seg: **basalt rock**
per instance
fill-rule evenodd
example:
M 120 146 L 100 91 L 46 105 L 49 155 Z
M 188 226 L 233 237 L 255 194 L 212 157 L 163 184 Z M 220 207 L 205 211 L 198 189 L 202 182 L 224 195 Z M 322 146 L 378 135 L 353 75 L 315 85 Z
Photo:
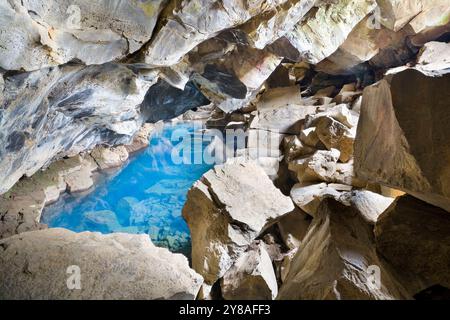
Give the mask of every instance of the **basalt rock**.
M 285 2 L 284 0 L 269 1 L 265 0 L 249 1 L 242 0 L 234 1 L 222 1 L 220 3 L 202 0 L 195 0 L 193 1 L 177 1 L 170 13 L 164 19 L 164 24 L 151 42 L 144 51 L 145 55 L 145 62 L 151 65 L 164 66 L 169 66 L 177 63 L 189 52 L 202 42 L 215 36 L 222 31 L 239 25 L 249 20 L 253 17 L 268 10 L 274 9 L 276 5 Z
M 285 35 L 293 49 L 297 52 L 298 60 L 303 59 L 310 63 L 315 64 L 321 61 L 333 53 L 346 39 L 348 35 L 356 25 L 370 13 L 376 6 L 376 2 L 372 0 L 354 1 L 356 0 L 343 0 L 329 4 L 325 4 L 310 12 L 308 17 L 304 21 L 297 24 L 290 32 Z
M 229 300 L 272 300 L 277 296 L 278 290 L 277 282 L 271 260 L 269 255 L 261 242 L 256 242 L 249 247 L 236 261 L 230 269 L 225 274 L 221 281 L 221 288 L 224 299 Z
M 168 250 L 154 246 L 147 235 L 116 234 L 106 235 L 88 232 L 74 233 L 65 229 L 50 229 L 46 230 L 29 232 L 11 237 L 0 241 L 0 298 L 5 299 L 187 299 L 194 300 L 203 281 L 201 276 L 188 267 L 188 259 L 179 254 L 172 254 Z M 81 277 L 77 280 L 77 271 Z
M 450 289 L 450 277 L 447 271 L 450 269 L 450 215 L 445 211 L 437 207 L 430 205 L 411 196 L 404 196 L 397 199 L 395 203 L 379 217 L 375 227 L 375 236 L 377 249 L 397 270 L 425 279 L 425 284 L 421 289 L 425 289 L 434 285 L 440 285 Z
M 165 1 L 161 0 L 148 0 L 136 2 L 123 0 L 108 0 L 94 1 L 78 0 L 74 1 L 60 0 L 44 1 L 29 0 L 25 1 L 11 0 L 1 0 L 0 5 L 0 10 L 2 14 L 0 21 L 0 67 L 7 70 L 23 70 L 30 71 L 66 63 L 76 58 L 86 64 L 100 64 L 123 58 L 141 48 L 151 37 L 159 15 Z
M 201 93 L 193 82 L 189 82 L 183 90 L 173 87 L 164 80 L 160 80 L 148 90 L 140 107 L 141 114 L 142 114 L 145 121 L 153 123 L 162 120 L 169 120 L 175 118 L 189 110 L 209 104 L 209 100 Z

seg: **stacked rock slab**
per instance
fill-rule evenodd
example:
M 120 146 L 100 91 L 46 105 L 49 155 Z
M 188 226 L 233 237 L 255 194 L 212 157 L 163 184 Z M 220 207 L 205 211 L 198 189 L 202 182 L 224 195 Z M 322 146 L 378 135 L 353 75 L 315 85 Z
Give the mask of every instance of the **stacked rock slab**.
M 294 206 L 290 198 L 285 196 L 275 187 L 262 168 L 251 162 L 243 162 L 218 166 L 208 172 L 189 190 L 187 201 L 183 209 L 183 216 L 186 220 L 190 228 L 192 241 L 192 264 L 194 269 L 204 277 L 206 283 L 211 285 L 224 275 L 236 260 L 265 228 L 276 221 L 276 219 L 294 210 Z

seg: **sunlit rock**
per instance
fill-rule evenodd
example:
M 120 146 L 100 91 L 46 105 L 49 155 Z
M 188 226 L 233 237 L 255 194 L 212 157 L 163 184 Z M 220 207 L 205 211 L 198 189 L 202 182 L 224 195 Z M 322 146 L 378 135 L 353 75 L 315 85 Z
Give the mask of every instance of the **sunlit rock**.
M 22 1 L 14 0 L 10 1 L 2 0 L 0 4 L 0 10 L 2 14 L 0 21 L 0 67 L 9 70 L 23 70 L 30 71 L 61 64 L 77 59 L 87 64 L 99 64 L 119 59 L 140 49 L 151 37 L 164 1 L 160 0 L 129 1 L 125 0 L 107 0 L 95 1 L 76 0 L 72 1 L 66 0 L 38 1 L 32 0 Z
M 265 0 L 247 1 L 241 0 L 233 1 L 229 0 L 218 3 L 205 0 L 194 0 L 192 1 L 178 1 L 170 8 L 170 12 L 164 19 L 164 24 L 150 44 L 145 50 L 145 62 L 151 65 L 164 66 L 174 65 L 181 60 L 183 56 L 196 47 L 200 43 L 217 35 L 220 31 L 234 27 L 243 23 L 255 16 L 261 13 L 274 8 L 278 4 L 285 2 L 285 0 Z
M 298 24 L 289 32 L 285 36 L 293 48 L 298 52 L 298 56 L 310 63 L 318 63 L 333 53 L 346 39 L 348 35 L 356 25 L 370 13 L 376 6 L 375 0 L 343 0 L 330 4 L 323 4 L 309 14 L 305 21 Z
M 257 242 L 249 246 L 249 247 L 235 262 L 225 274 L 221 281 L 221 289 L 224 299 L 229 300 L 272 300 L 277 296 L 278 290 L 277 282 L 270 257 L 263 244 Z
M 365 179 L 408 192 L 425 201 L 450 211 L 450 189 L 449 166 L 450 152 L 444 142 L 449 133 L 447 105 L 450 100 L 447 89 L 450 84 L 450 76 L 444 71 L 438 72 L 438 76 L 412 69 L 394 71 L 384 79 L 376 84 L 365 89 L 358 131 L 355 143 L 355 169 L 357 176 Z
M 187 201 L 183 209 L 183 216 L 186 220 L 191 231 L 192 243 L 192 258 L 193 268 L 203 276 L 207 284 L 212 284 L 222 277 L 240 255 L 266 227 L 276 219 L 292 211 L 294 206 L 291 200 L 276 189 L 262 168 L 252 163 L 238 163 L 217 166 L 202 177 L 189 191 Z
M 203 281 L 201 276 L 189 268 L 187 258 L 179 254 L 172 254 L 166 249 L 155 247 L 147 235 L 116 234 L 106 235 L 91 232 L 76 233 L 63 229 L 48 229 L 48 230 L 29 232 L 0 241 L 0 298 L 5 299 L 187 299 L 194 300 Z M 79 270 L 81 277 L 80 284 L 74 276 L 73 281 L 67 281 L 70 274 L 75 274 Z M 68 290 L 68 285 L 75 289 L 79 284 L 81 290 Z
M 384 267 L 384 262 L 378 257 L 374 245 L 374 240 L 371 227 L 363 220 L 356 208 L 343 205 L 332 199 L 326 199 L 322 203 L 299 250 L 291 262 L 288 275 L 280 289 L 277 299 L 318 299 L 341 300 L 353 299 L 376 300 L 406 299 L 411 298 L 406 290 L 390 273 L 388 268 Z M 378 279 L 373 276 L 374 269 L 376 274 L 382 274 Z

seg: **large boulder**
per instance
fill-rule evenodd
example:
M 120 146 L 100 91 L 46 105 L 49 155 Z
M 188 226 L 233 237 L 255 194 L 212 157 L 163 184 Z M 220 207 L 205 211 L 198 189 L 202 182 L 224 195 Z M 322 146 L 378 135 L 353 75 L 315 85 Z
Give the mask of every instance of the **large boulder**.
M 440 208 L 430 205 L 411 196 L 402 196 L 379 217 L 375 227 L 375 237 L 377 249 L 396 269 L 424 279 L 425 283 L 422 290 L 434 285 L 440 285 L 450 289 L 450 276 L 448 272 L 450 268 L 450 214 Z
M 183 216 L 186 220 L 190 228 L 192 241 L 192 264 L 194 269 L 203 276 L 208 284 L 214 284 L 231 267 L 233 263 L 265 228 L 276 221 L 276 219 L 294 210 L 294 206 L 290 198 L 283 195 L 273 184 L 262 168 L 251 162 L 242 162 L 238 163 L 231 163 L 216 167 L 208 172 L 189 190 L 187 200 L 183 210 Z
M 65 229 L 49 229 L 24 233 L 0 241 L 0 299 L 195 299 L 202 282 L 202 277 L 189 268 L 188 259 L 179 254 L 172 254 L 168 250 L 154 246 L 147 235 L 116 234 L 104 235 L 89 232 L 74 233 Z M 78 284 L 77 271 L 81 279 Z
M 365 89 L 361 109 L 361 115 L 355 143 L 355 171 L 358 177 L 374 182 L 405 191 L 425 201 L 450 211 L 450 149 L 445 141 L 450 134 L 448 106 L 450 99 L 450 94 L 447 89 L 450 85 L 450 76 L 448 69 L 428 71 L 417 69 L 392 70 L 383 80 Z
M 72 156 L 103 143 L 110 145 L 130 143 L 134 134 L 141 128 L 142 120 L 138 108 L 149 88 L 153 84 L 156 74 L 149 73 L 146 77 L 133 67 L 112 63 L 100 65 L 85 66 L 78 64 L 72 64 L 40 70 L 28 73 L 15 73 L 5 78 L 4 90 L 0 98 L 0 103 L 3 107 L 0 118 L 0 195 L 11 188 L 23 175 L 30 176 L 57 159 L 67 156 Z
M 373 299 L 377 300 L 410 298 L 408 293 L 392 276 L 389 271 L 378 257 L 375 249 L 372 229 L 362 218 L 357 209 L 351 206 L 346 206 L 333 199 L 325 199 L 322 203 L 315 218 L 312 223 L 300 249 L 290 263 L 289 271 L 276 299 L 334 299 L 338 300 L 359 299 Z

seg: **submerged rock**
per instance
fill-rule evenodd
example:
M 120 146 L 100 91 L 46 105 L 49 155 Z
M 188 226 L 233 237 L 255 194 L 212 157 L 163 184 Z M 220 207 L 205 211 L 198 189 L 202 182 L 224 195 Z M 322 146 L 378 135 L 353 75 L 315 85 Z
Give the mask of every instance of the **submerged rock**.
M 48 168 L 35 174 L 32 177 L 20 180 L 13 188 L 3 195 L 0 196 L 0 238 L 5 238 L 18 233 L 45 228 L 46 226 L 40 223 L 42 213 L 44 206 L 54 202 L 59 198 L 60 194 L 67 190 L 72 193 L 83 191 L 90 188 L 93 184 L 91 176 L 93 171 L 97 169 L 96 165 L 88 155 L 85 157 L 77 156 L 55 162 Z
M 115 234 L 105 235 L 90 232 L 76 233 L 63 229 L 50 229 L 39 231 L 29 232 L 0 241 L 0 298 L 6 299 L 195 299 L 202 283 L 202 277 L 189 268 L 187 258 L 179 254 L 172 254 L 166 249 L 155 247 L 146 235 Z M 76 278 L 79 271 L 80 278 Z

